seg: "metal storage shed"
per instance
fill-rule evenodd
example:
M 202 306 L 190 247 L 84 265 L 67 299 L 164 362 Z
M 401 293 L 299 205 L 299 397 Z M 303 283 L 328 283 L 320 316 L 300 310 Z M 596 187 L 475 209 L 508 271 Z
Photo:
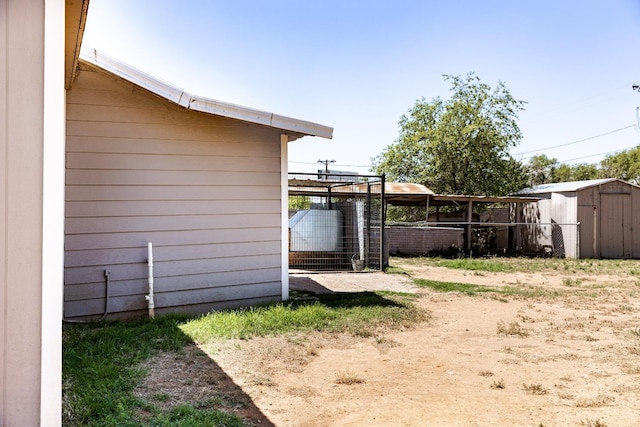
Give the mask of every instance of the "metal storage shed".
M 520 213 L 525 221 L 533 223 L 545 223 L 552 224 L 553 234 L 551 241 L 548 234 L 538 234 L 534 240 L 539 244 L 552 243 L 554 251 L 560 251 L 559 255 L 574 258 L 640 258 L 640 187 L 636 185 L 614 178 L 547 184 L 537 186 L 519 191 L 517 195 L 534 195 L 540 198 L 539 203 L 525 205 Z

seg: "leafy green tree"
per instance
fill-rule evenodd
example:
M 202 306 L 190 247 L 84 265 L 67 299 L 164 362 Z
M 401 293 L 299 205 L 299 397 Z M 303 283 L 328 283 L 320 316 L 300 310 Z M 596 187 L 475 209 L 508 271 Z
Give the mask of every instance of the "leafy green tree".
M 521 141 L 522 135 L 517 123 L 518 112 L 524 109 L 525 102 L 516 100 L 501 81 L 495 89 L 484 83 L 473 72 L 464 77 L 445 75 L 445 80 L 451 83 L 451 97 L 445 101 L 438 97 L 428 102 L 423 97 L 399 120 L 400 136 L 373 160 L 375 173 L 386 173 L 389 180 L 421 183 L 438 193 L 480 195 L 504 195 L 526 186 L 526 173 L 521 163 L 512 158 L 508 151 Z
M 580 164 L 572 165 L 560 164 L 555 170 L 551 182 L 563 182 L 587 180 L 599 178 L 601 173 L 597 165 L 595 164 L 582 163 Z
M 617 178 L 636 184 L 640 184 L 640 146 L 608 156 L 600 162 L 601 173 L 602 177 Z
M 543 184 L 550 183 L 574 181 L 593 179 L 601 177 L 601 172 L 597 165 L 584 163 L 575 165 L 559 164 L 556 158 L 550 158 L 543 154 L 536 155 L 531 158 L 526 166 L 527 174 L 529 178 L 529 185 L 533 186 Z
M 530 158 L 526 167 L 529 185 L 534 186 L 554 182 L 553 179 L 555 171 L 558 166 L 558 162 L 556 158 L 550 158 L 543 154 L 535 155 Z

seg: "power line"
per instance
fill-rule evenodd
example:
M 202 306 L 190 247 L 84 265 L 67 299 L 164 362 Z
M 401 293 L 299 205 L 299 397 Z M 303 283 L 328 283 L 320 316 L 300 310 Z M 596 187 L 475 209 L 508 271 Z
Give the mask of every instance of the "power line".
M 532 117 L 523 119 L 523 123 L 534 123 L 551 115 L 557 116 L 558 111 L 566 110 L 566 112 L 575 111 L 591 105 L 593 100 L 600 98 L 611 98 L 613 97 L 612 93 L 621 89 L 627 88 L 634 83 L 628 81 L 627 83 L 606 89 L 594 95 L 565 104 L 554 108 L 548 109 L 543 113 L 538 114 Z
M 634 124 L 627 126 L 610 131 L 597 135 L 582 139 L 566 143 L 556 145 L 538 149 L 520 153 L 518 154 L 522 155 L 529 154 L 538 152 L 567 146 L 591 140 L 612 134 L 618 132 L 637 126 Z M 525 159 L 530 157 L 526 157 Z
M 616 154 L 630 149 L 618 149 L 620 150 L 616 150 L 598 153 L 590 155 L 569 159 L 558 161 L 558 163 L 564 163 L 572 161 L 585 159 L 587 158 L 599 156 L 603 155 Z

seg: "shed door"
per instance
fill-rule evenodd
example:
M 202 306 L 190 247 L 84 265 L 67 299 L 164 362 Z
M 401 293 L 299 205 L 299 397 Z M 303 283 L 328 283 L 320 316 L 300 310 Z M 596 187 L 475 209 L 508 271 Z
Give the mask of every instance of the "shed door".
M 629 194 L 601 194 L 600 236 L 600 256 L 603 258 L 630 258 L 632 245 L 631 238 L 631 200 Z

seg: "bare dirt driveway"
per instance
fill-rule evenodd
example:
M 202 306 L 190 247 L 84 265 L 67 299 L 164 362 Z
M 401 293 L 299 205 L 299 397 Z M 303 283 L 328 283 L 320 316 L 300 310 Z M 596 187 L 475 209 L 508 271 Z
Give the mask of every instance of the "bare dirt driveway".
M 494 286 L 515 286 L 532 290 L 525 295 L 443 293 L 416 287 L 407 275 L 374 273 L 328 274 L 293 274 L 291 287 L 324 291 L 393 290 L 420 294 L 416 303 L 430 314 L 429 320 L 406 330 L 385 332 L 366 338 L 332 334 L 306 334 L 228 341 L 204 350 L 224 373 L 230 385 L 240 389 L 250 405 L 239 403 L 236 411 L 254 425 L 299 426 L 640 426 L 640 284 L 633 274 L 577 275 L 573 272 L 511 273 L 475 273 L 438 267 L 422 267 L 396 260 L 396 265 L 418 278 Z M 183 357 L 172 361 L 174 371 L 182 363 L 192 364 L 182 370 L 193 376 L 189 387 L 182 385 L 182 393 L 213 393 L 213 386 L 200 383 L 207 374 Z M 215 386 L 226 387 L 222 379 Z

